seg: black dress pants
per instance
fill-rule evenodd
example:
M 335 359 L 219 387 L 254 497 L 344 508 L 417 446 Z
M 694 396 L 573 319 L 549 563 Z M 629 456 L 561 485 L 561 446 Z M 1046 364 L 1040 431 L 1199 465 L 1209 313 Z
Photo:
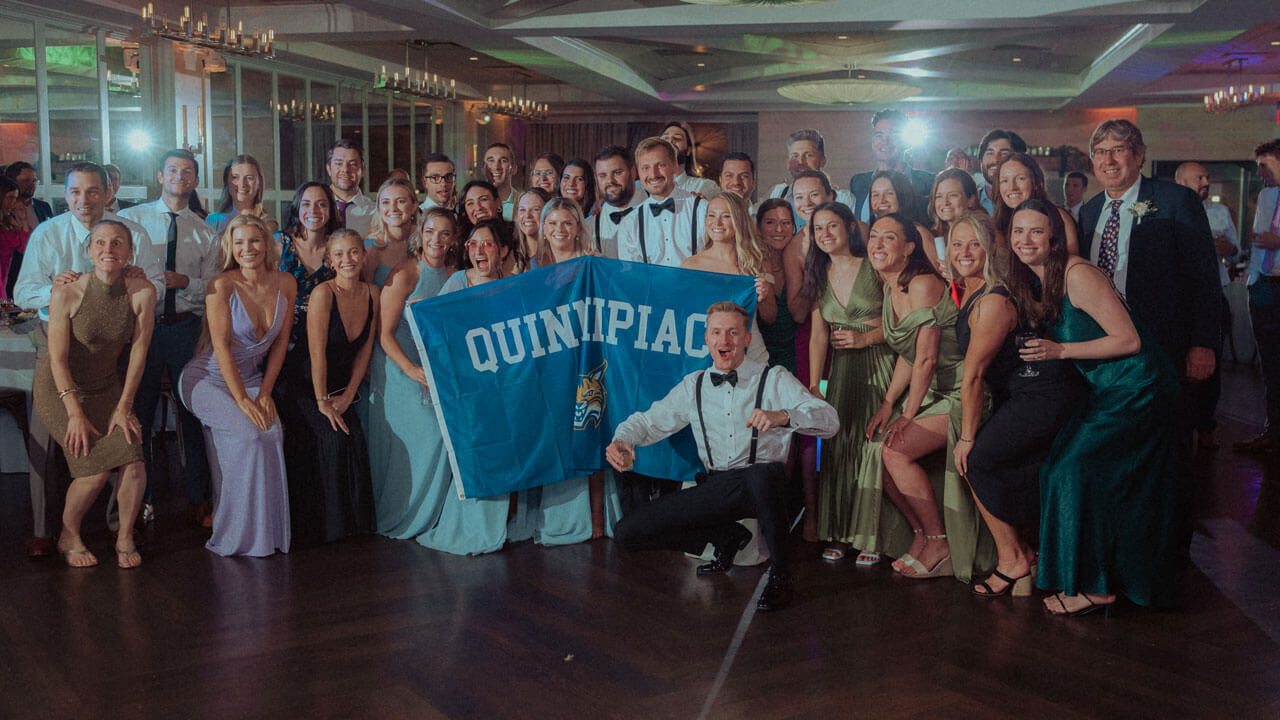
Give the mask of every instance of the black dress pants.
M 755 517 L 772 557 L 774 569 L 783 572 L 787 569 L 787 541 L 790 525 L 787 512 L 788 476 L 784 462 L 770 462 L 731 470 L 711 472 L 697 486 L 664 495 L 624 516 L 615 529 L 614 540 L 625 550 L 674 549 L 700 554 L 708 542 L 720 547 L 731 542 L 739 531 L 737 518 Z

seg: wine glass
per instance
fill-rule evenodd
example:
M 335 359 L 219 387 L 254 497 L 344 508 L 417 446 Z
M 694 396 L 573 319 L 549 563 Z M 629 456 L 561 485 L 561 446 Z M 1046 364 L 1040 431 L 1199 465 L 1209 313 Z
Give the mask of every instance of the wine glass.
M 1028 342 L 1041 336 L 1034 330 L 1019 330 L 1015 336 L 1015 340 L 1017 348 L 1021 349 L 1026 347 Z M 1021 369 L 1017 372 L 1017 376 L 1024 378 L 1038 377 L 1040 373 L 1029 361 L 1023 361 Z

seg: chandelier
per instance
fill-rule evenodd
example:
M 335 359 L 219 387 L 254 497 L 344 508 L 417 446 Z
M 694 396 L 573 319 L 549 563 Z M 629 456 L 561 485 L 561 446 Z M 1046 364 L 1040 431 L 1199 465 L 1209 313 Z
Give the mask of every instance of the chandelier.
M 309 113 L 305 102 L 300 105 L 295 98 L 288 104 L 281 103 L 276 106 L 280 119 L 299 123 L 304 121 Z M 332 105 L 324 105 L 312 102 L 309 114 L 312 122 L 330 122 L 336 120 L 336 107 Z
M 429 72 L 429 64 L 428 51 L 430 43 L 424 40 L 405 42 L 405 70 L 403 79 L 398 72 L 388 77 L 385 64 L 379 73 L 374 74 L 374 89 L 385 89 L 397 94 L 407 94 L 429 99 L 457 100 L 456 79 L 447 79 L 442 83 L 437 74 Z M 411 71 L 409 58 L 410 47 L 415 45 L 423 48 L 423 59 L 422 70 L 415 77 Z
M 176 26 L 170 26 L 168 19 L 155 13 L 154 4 L 149 2 L 141 8 L 143 37 L 160 37 L 184 44 L 212 50 L 221 53 L 231 53 L 249 57 L 274 58 L 274 29 L 268 29 L 264 32 L 255 32 L 250 35 L 245 32 L 242 19 L 235 28 L 230 28 L 230 4 L 228 0 L 226 23 L 219 22 L 217 29 L 210 25 L 205 14 L 198 21 L 192 16 L 190 6 L 184 6 L 183 14 L 176 22 Z
M 487 104 L 480 108 L 480 113 L 503 115 L 516 118 L 535 121 L 541 121 L 546 119 L 549 106 L 545 103 L 537 103 L 522 97 L 513 96 L 508 100 L 495 98 L 489 95 Z
M 1243 66 L 1245 58 L 1239 57 L 1229 58 L 1225 63 L 1229 74 L 1234 68 L 1239 79 L 1239 83 L 1229 85 L 1203 97 L 1205 111 L 1214 114 L 1225 114 L 1242 108 L 1261 103 L 1267 101 L 1268 85 L 1243 84 Z

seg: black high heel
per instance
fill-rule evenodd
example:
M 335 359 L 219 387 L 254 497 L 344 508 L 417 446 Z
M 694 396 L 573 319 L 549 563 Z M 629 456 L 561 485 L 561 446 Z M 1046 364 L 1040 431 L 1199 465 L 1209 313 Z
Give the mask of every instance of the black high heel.
M 999 591 L 993 591 L 988 581 L 981 582 L 971 588 L 972 594 L 986 598 L 1002 597 L 1011 593 L 1013 597 L 1030 597 L 1035 575 L 1035 565 L 1032 565 L 1028 572 L 1016 578 L 1010 577 L 1002 573 L 998 569 L 993 571 L 992 576 L 1000 579 L 1006 582 L 1006 586 Z M 985 590 L 979 593 L 979 588 Z

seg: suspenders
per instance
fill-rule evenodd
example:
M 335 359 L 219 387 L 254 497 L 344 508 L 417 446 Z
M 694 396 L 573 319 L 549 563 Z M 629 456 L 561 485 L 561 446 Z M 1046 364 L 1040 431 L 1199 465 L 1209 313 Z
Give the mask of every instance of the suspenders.
M 702 393 L 703 381 L 707 371 L 702 371 L 698 376 L 695 389 L 695 399 L 699 422 L 702 432 L 708 463 L 708 472 L 713 464 L 711 449 L 706 430 L 706 426 L 703 414 L 703 408 Z M 765 385 L 771 366 L 766 366 L 761 373 L 756 395 L 754 409 L 760 409 Z M 748 465 L 754 465 L 756 460 L 758 436 L 759 432 L 757 428 L 752 428 L 752 433 L 749 452 Z
M 691 220 L 691 256 L 697 254 L 698 250 L 698 243 L 697 222 L 699 205 L 702 201 L 702 197 L 696 194 L 694 198 L 693 213 Z
M 601 217 L 604 211 L 602 203 L 602 207 L 595 217 L 595 244 L 597 253 L 602 253 L 601 237 L 602 233 L 601 226 Z
M 695 195 L 691 223 L 690 250 L 692 255 L 697 254 L 698 238 L 697 225 L 698 209 L 703 199 L 700 195 Z M 649 263 L 645 238 L 645 222 L 648 218 L 642 214 L 638 218 L 638 238 L 644 263 Z M 597 250 L 599 248 L 600 221 L 598 215 L 596 220 L 597 238 Z

